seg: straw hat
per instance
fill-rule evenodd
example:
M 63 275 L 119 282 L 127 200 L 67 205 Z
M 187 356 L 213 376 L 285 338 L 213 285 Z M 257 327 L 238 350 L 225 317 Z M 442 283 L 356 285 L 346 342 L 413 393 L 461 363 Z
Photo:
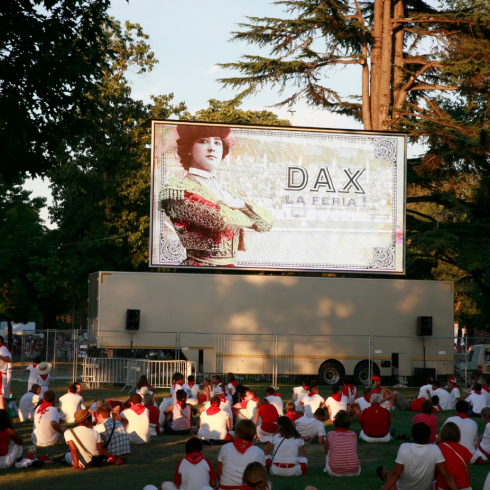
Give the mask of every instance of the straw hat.
M 41 375 L 45 375 L 49 373 L 52 369 L 52 364 L 48 362 L 43 362 L 39 364 L 38 364 L 36 368 L 37 374 Z
M 143 386 L 140 390 L 140 395 L 143 396 L 149 393 L 149 390 L 147 386 Z
M 77 410 L 74 415 L 74 423 L 76 423 L 77 424 L 82 422 L 91 416 L 91 413 L 86 409 L 79 409 L 81 410 Z

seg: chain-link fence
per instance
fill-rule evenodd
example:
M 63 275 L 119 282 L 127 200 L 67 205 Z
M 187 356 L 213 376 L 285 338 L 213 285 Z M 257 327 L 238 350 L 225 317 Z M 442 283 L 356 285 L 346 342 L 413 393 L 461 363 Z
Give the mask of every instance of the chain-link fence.
M 385 384 L 401 383 L 410 386 L 421 386 L 431 377 L 437 377 L 444 382 L 451 376 L 456 376 L 463 387 L 468 386 L 481 375 L 490 385 L 490 338 L 412 337 L 363 335 L 355 336 L 331 335 L 290 335 L 268 334 L 226 334 L 183 332 L 99 332 L 97 338 L 88 338 L 85 332 L 47 330 L 43 331 L 27 331 L 17 339 L 18 362 L 15 363 L 14 376 L 27 379 L 28 375 L 24 370 L 36 356 L 53 364 L 52 377 L 56 380 L 71 380 L 94 377 L 94 366 L 101 366 L 105 359 L 121 359 L 119 364 L 120 373 L 112 379 L 126 384 L 129 360 L 191 362 L 200 382 L 204 376 L 232 372 L 245 384 L 295 385 L 306 379 L 317 378 L 320 384 L 333 384 L 345 378 L 359 385 L 367 383 L 372 375 L 382 376 Z M 168 374 L 149 373 L 162 381 Z M 86 361 L 82 372 L 83 358 L 98 359 L 93 362 Z M 140 372 L 147 371 L 146 364 Z

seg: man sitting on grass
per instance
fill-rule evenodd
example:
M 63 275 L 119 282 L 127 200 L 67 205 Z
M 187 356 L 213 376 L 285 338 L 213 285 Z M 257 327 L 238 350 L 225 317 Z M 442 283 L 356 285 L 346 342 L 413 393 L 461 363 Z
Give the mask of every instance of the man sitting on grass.
M 400 447 L 395 461 L 396 465 L 393 471 L 389 472 L 384 468 L 380 466 L 377 470 L 378 476 L 385 482 L 381 490 L 391 490 L 395 488 L 399 490 L 415 489 L 420 490 L 431 490 L 436 468 L 449 490 L 458 490 L 458 487 L 445 465 L 445 460 L 439 448 L 433 444 L 428 444 L 430 436 L 430 428 L 424 423 L 417 423 L 412 426 L 412 433 L 413 443 L 404 443 Z
M 380 405 L 382 398 L 380 394 L 372 394 L 370 400 L 371 406 L 367 408 L 361 413 L 357 407 L 354 407 L 355 412 L 361 424 L 362 429 L 359 437 L 366 442 L 389 442 L 391 439 L 390 429 L 391 419 L 391 415 L 389 411 Z
M 478 445 L 476 450 L 474 453 L 472 461 L 476 464 L 490 464 L 490 408 L 486 407 L 481 410 L 481 418 L 485 424 L 485 428 L 483 433 L 478 440 Z
M 44 394 L 44 402 L 35 410 L 32 436 L 32 440 L 35 445 L 43 447 L 52 446 L 60 444 L 63 442 L 63 434 L 66 429 L 59 424 L 59 417 L 58 410 L 54 407 L 55 399 L 55 393 L 51 390 L 47 390 Z
M 295 421 L 296 428 L 300 435 L 307 441 L 311 441 L 317 438 L 318 444 L 323 444 L 325 439 L 326 433 L 324 424 L 325 418 L 325 410 L 322 408 L 318 408 L 315 412 L 313 418 L 304 417 L 304 416 L 300 418 Z
M 100 466 L 102 461 L 96 457 L 105 456 L 108 461 L 114 462 L 116 458 L 110 455 L 107 450 L 103 447 L 101 437 L 99 433 L 93 429 L 91 413 L 85 409 L 80 409 L 75 413 L 74 422 L 78 425 L 73 429 L 66 430 L 64 436 L 70 450 L 65 456 L 65 459 L 68 464 L 72 465 L 74 469 L 82 469 L 94 466 Z
M 104 445 L 110 453 L 116 456 L 116 465 L 126 464 L 130 451 L 130 445 L 129 436 L 126 431 L 124 426 L 121 421 L 111 418 L 111 410 L 109 405 L 103 405 L 98 407 L 95 416 L 96 416 L 97 424 L 94 428 L 100 435 L 104 443 Z

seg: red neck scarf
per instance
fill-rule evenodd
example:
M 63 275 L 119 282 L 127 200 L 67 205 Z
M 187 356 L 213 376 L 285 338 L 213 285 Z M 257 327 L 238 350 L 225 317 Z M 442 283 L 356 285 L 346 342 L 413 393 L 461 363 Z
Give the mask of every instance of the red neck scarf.
M 185 458 L 188 461 L 192 464 L 195 465 L 197 464 L 204 459 L 202 455 L 198 452 L 193 452 L 186 455 Z
M 465 413 L 461 413 L 457 412 L 457 414 L 460 418 L 465 419 L 469 418 L 469 415 Z
M 318 393 L 310 393 L 309 392 L 308 397 L 312 397 L 316 395 Z
M 252 401 L 257 403 L 259 400 L 258 398 L 251 398 L 251 402 Z
M 220 412 L 221 410 L 220 408 L 216 406 L 212 406 L 206 410 L 206 414 L 211 416 L 215 414 Z
M 130 407 L 131 411 L 132 409 L 137 415 L 141 415 L 144 412 L 145 408 L 143 405 L 139 404 L 135 404 Z
M 481 395 L 481 391 L 478 391 L 474 390 L 474 393 L 478 395 Z
M 41 420 L 43 415 L 45 414 L 48 408 L 54 405 L 53 403 L 45 402 L 43 402 L 39 407 L 37 410 L 37 414 L 40 415 L 39 422 L 39 424 Z
M 38 375 L 44 380 L 46 380 L 48 378 L 49 374 L 46 374 L 42 375 Z
M 183 401 L 177 400 L 177 405 L 178 405 L 183 409 L 185 409 L 187 405 L 186 401 Z
M 35 368 L 39 365 L 38 364 L 34 363 L 32 364 L 33 368 Z
M 335 401 L 340 402 L 342 398 L 342 393 L 340 392 L 338 392 L 334 394 L 333 393 L 332 397 Z
M 236 449 L 242 454 L 244 454 L 247 450 L 249 448 L 253 445 L 253 443 L 249 441 L 247 441 L 243 439 L 237 438 L 233 443 Z
M 344 432 L 342 433 L 349 432 L 349 429 L 340 428 L 340 427 L 338 428 L 334 428 L 334 431 L 339 432 Z
M 179 381 L 175 381 L 177 382 L 174 382 L 172 386 L 174 391 L 174 392 L 179 389 L 182 389 L 183 384 Z M 178 387 L 180 388 L 177 388 Z
M 225 396 L 221 396 L 220 398 L 219 396 L 220 401 L 224 403 L 226 403 L 228 401 L 226 397 Z
M 273 393 L 268 396 L 282 397 L 282 394 L 278 393 Z
M 302 385 L 304 386 L 302 387 L 304 391 L 308 391 L 309 393 L 310 389 L 310 386 L 306 385 Z
M 370 402 L 371 395 L 364 395 L 363 397 L 367 403 L 371 403 Z
M 236 381 L 232 381 L 228 384 L 230 384 L 236 388 L 238 385 L 239 384 L 238 381 L 234 380 Z
M 192 388 L 195 384 L 195 382 L 189 382 L 187 383 L 190 388 Z

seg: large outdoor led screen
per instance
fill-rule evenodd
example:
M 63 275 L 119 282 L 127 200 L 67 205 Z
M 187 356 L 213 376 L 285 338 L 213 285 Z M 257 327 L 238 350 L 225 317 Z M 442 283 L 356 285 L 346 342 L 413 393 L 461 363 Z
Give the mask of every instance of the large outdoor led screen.
M 400 134 L 357 131 L 339 131 L 286 127 L 266 127 L 162 121 L 152 121 L 152 191 L 150 267 L 229 267 L 264 270 L 310 270 L 339 272 L 404 273 L 406 137 Z

